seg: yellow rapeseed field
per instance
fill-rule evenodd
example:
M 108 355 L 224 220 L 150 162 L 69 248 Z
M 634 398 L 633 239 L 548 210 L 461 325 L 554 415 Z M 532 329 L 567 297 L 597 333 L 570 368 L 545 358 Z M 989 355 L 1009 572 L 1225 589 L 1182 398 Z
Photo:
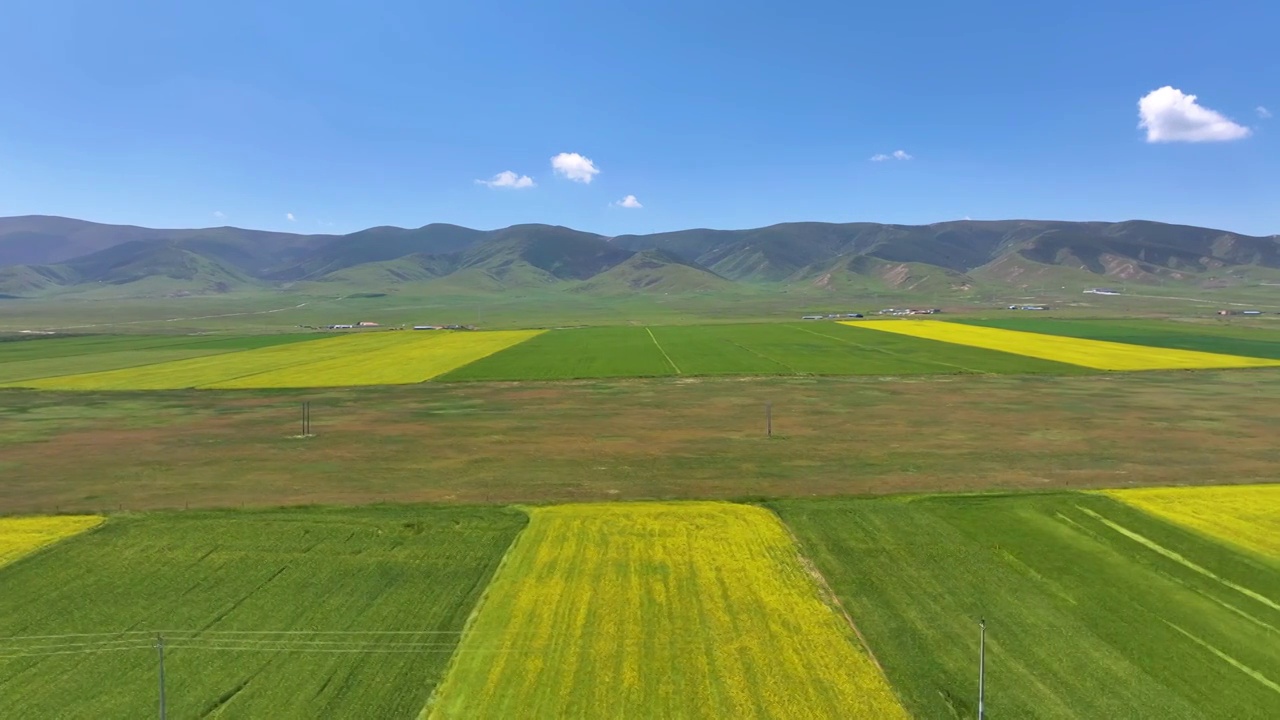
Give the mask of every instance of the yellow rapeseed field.
M 842 323 L 850 326 L 999 351 L 1078 365 L 1095 369 L 1128 371 L 1143 370 L 1232 368 L 1280 366 L 1280 361 L 1186 350 L 1142 346 L 1106 341 L 1083 339 L 928 320 L 885 320 Z
M 0 568 L 44 546 L 95 527 L 103 522 L 103 518 L 96 516 L 39 516 L 31 517 L 0 518 Z
M 587 504 L 532 509 L 530 524 L 516 542 L 490 587 L 425 715 L 434 718 L 549 718 L 572 717 L 633 718 L 903 718 L 907 716 L 878 667 L 863 650 L 844 616 L 827 604 L 799 557 L 797 547 L 778 519 L 765 509 L 725 502 Z
M 508 331 L 504 332 L 379 332 L 335 337 L 109 371 L 45 378 L 17 383 L 24 387 L 71 390 L 133 390 L 199 388 L 257 388 L 370 385 L 420 382 L 529 339 L 541 331 Z
M 419 383 L 461 367 L 530 339 L 544 331 L 524 331 L 454 332 L 424 332 L 407 336 L 397 333 L 391 334 L 398 342 L 380 347 L 376 351 L 334 358 L 236 378 L 202 386 L 208 388 L 286 388 Z
M 1106 495 L 1157 516 L 1200 532 L 1274 558 L 1280 558 L 1280 484 L 1259 485 L 1209 486 L 1168 488 L 1144 488 L 1102 491 Z

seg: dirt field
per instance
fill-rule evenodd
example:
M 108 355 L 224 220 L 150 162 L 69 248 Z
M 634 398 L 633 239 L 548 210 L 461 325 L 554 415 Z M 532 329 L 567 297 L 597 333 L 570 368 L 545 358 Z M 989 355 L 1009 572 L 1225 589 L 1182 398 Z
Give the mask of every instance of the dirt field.
M 134 393 L 69 393 L 0 390 L 0 513 L 91 511 L 407 501 L 478 502 L 551 502 L 626 499 L 795 497 L 1005 488 L 1078 488 L 1272 481 L 1280 462 L 1274 431 L 1280 424 L 1280 370 L 1264 369 L 1070 377 L 941 377 L 902 379 L 669 379 L 555 383 L 436 385 L 313 391 L 177 391 Z M 300 438 L 300 404 L 311 401 L 314 438 Z M 764 405 L 773 403 L 774 438 L 765 438 Z

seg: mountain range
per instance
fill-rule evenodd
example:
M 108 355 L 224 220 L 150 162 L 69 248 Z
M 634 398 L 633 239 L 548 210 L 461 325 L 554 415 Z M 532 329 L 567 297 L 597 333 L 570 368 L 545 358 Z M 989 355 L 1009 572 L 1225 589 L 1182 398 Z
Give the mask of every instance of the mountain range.
M 377 227 L 345 235 L 303 235 L 226 227 L 168 230 L 99 224 L 57 216 L 0 217 L 0 296 L 40 297 L 110 288 L 138 296 L 227 293 L 263 287 L 329 286 L 394 292 L 412 285 L 479 292 L 528 287 L 557 287 L 583 293 L 706 292 L 736 284 L 798 284 L 821 290 L 873 284 L 894 289 L 964 290 L 981 283 L 1028 285 L 1049 275 L 1096 282 L 1169 280 L 1206 283 L 1242 266 L 1280 268 L 1280 236 L 1254 237 L 1213 229 L 1150 222 L 958 221 L 916 226 L 863 223 L 788 223 L 747 230 L 695 229 L 655 234 L 608 237 L 558 226 L 524 224 L 487 232 L 443 223 L 413 229 Z

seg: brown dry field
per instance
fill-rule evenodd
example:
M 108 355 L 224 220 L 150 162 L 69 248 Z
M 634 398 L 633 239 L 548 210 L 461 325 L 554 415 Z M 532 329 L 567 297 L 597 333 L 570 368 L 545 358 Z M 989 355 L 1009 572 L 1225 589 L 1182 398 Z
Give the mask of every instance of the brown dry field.
M 115 393 L 0 392 L 0 513 L 404 502 L 529 503 L 646 498 L 752 498 L 1275 481 L 1280 463 L 1280 369 L 1214 372 L 1106 374 L 1077 377 L 965 377 L 822 379 L 633 380 L 568 383 L 445 384 L 307 392 L 228 392 L 194 391 Z M 315 438 L 297 438 L 302 400 L 311 400 Z M 775 437 L 764 437 L 764 403 L 773 403 Z

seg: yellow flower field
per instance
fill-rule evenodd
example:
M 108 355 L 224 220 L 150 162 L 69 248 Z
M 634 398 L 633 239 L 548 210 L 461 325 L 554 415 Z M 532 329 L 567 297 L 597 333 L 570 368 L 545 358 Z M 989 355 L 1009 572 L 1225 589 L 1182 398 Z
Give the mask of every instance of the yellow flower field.
M 96 516 L 39 516 L 33 517 L 0 518 L 0 568 L 44 546 L 95 527 L 103 522 L 103 518 Z
M 420 382 L 529 339 L 541 331 L 469 332 L 431 332 L 381 332 L 343 336 L 109 371 L 45 378 L 16 383 L 24 387 L 66 390 L 136 390 L 196 388 L 259 388 L 373 385 Z
M 456 332 L 437 332 L 421 333 L 406 337 L 397 335 L 398 342 L 373 352 L 336 358 L 289 367 L 201 386 L 207 388 L 287 388 L 419 383 L 461 367 L 530 339 L 544 331 L 526 331 Z
M 707 718 L 903 718 L 907 717 L 879 668 L 862 649 L 846 619 L 825 602 L 798 555 L 798 549 L 778 519 L 762 508 L 714 502 L 620 503 L 537 508 L 488 589 L 445 678 L 424 714 L 434 718 L 512 717 Z
M 1280 560 L 1280 484 L 1262 485 L 1208 486 L 1168 488 L 1143 488 L 1101 491 L 1106 495 L 1157 516 L 1207 535 Z
M 886 320 L 841 323 L 850 326 L 999 351 L 1073 364 L 1096 369 L 1126 371 L 1149 370 L 1234 368 L 1280 366 L 1279 360 L 1228 355 L 1195 351 L 1133 345 L 1116 342 L 1082 339 L 929 320 Z

